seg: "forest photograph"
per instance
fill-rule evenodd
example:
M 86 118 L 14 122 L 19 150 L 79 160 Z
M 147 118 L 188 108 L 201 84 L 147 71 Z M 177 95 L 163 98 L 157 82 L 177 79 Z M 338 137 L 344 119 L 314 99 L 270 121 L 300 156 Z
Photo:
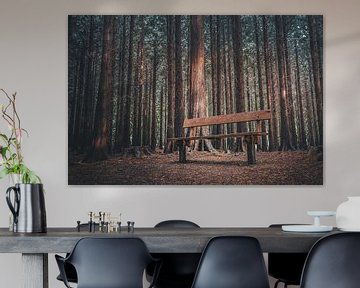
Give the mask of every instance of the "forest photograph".
M 68 185 L 323 185 L 323 16 L 318 15 L 68 15 Z

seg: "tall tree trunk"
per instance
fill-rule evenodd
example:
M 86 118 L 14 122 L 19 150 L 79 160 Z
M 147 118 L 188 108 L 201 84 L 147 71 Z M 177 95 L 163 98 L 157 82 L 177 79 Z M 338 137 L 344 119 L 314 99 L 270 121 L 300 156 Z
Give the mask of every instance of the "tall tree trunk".
M 106 159 L 109 148 L 110 124 L 109 120 L 111 112 L 111 103 L 113 92 L 113 85 L 112 62 L 114 55 L 113 49 L 114 25 L 114 16 L 104 16 L 104 24 L 103 49 L 100 81 L 100 85 L 96 109 L 95 121 L 95 125 L 94 129 L 95 135 L 92 146 L 87 155 L 86 160 L 90 161 Z
M 316 138 L 315 134 L 316 136 L 314 121 L 315 121 L 313 112 L 312 101 L 311 93 L 309 93 L 308 84 L 307 79 L 304 84 L 305 86 L 304 88 L 305 92 L 305 96 L 307 107 L 307 119 L 309 135 L 309 142 L 310 146 L 315 146 Z
M 289 128 L 289 138 L 291 149 L 293 149 L 298 146 L 297 145 L 297 138 L 295 126 L 294 100 L 293 97 L 292 89 L 291 68 L 291 62 L 289 52 L 287 34 L 288 25 L 287 24 L 287 17 L 285 16 L 280 16 L 282 17 L 283 25 L 283 34 L 284 32 L 283 38 L 284 42 L 285 62 L 286 83 L 287 91 L 287 102 L 286 102 L 288 114 Z
M 232 16 L 233 26 L 232 32 L 233 44 L 234 70 L 235 86 L 235 96 L 234 94 L 236 109 L 236 113 L 245 112 L 245 104 L 244 81 L 243 56 L 242 38 L 241 33 L 242 33 L 241 24 L 241 16 Z M 243 123 L 237 125 L 237 132 L 246 132 L 246 125 Z M 241 139 L 238 137 L 236 151 L 242 151 L 242 146 Z
M 296 68 L 296 89 L 298 98 L 299 108 L 299 123 L 300 149 L 306 149 L 306 141 L 305 128 L 304 119 L 305 115 L 304 114 L 303 103 L 303 99 L 301 91 L 301 77 L 300 73 L 299 62 L 298 49 L 297 44 L 295 44 Z
M 134 22 L 136 16 L 130 16 L 129 41 L 128 58 L 127 81 L 127 85 L 125 97 L 125 104 L 124 113 L 122 119 L 123 122 L 124 120 L 124 125 L 122 147 L 127 149 L 130 145 L 130 116 L 132 96 L 132 77 L 133 61 L 132 57 L 133 47 Z
M 87 63 L 88 61 L 86 56 L 87 52 L 87 48 L 86 47 L 88 43 L 84 42 L 80 50 L 80 56 L 79 54 L 80 60 L 78 78 L 76 92 L 77 92 L 76 97 L 77 98 L 76 102 L 74 124 L 74 148 L 80 151 L 80 147 L 79 143 L 81 143 L 84 136 L 82 133 L 83 129 L 84 117 L 84 103 L 86 83 L 86 77 Z
M 190 34 L 190 30 L 189 28 L 187 37 L 188 42 L 187 51 L 187 96 L 188 94 L 187 101 L 187 118 L 193 118 L 193 114 L 192 116 L 193 110 L 193 98 L 190 92 L 191 78 L 191 74 L 190 55 L 191 39 Z M 188 16 L 189 20 L 188 21 L 188 27 L 190 27 L 190 16 Z
M 275 145 L 274 135 L 275 121 L 275 111 L 274 94 L 272 88 L 272 84 L 271 69 L 270 64 L 271 66 L 271 62 L 269 50 L 268 31 L 266 17 L 268 16 L 263 15 L 262 17 L 263 31 L 263 48 L 265 67 L 266 81 L 266 85 L 267 99 L 268 109 L 270 109 L 271 113 L 271 119 L 269 125 L 269 150 L 272 151 L 276 148 Z
M 229 90 L 228 88 L 229 93 L 228 98 L 229 96 L 229 111 L 227 111 L 227 115 L 228 114 L 234 113 L 234 106 L 233 89 L 233 85 L 231 63 L 232 63 L 231 58 L 232 53 L 231 40 L 231 22 L 230 17 L 228 17 L 227 26 L 228 27 L 226 35 L 228 45 L 227 54 L 227 66 L 228 76 Z M 230 138 L 228 141 L 229 145 L 229 149 L 233 150 L 235 149 L 234 145 L 236 140 L 235 138 Z M 229 124 L 228 127 L 228 133 L 233 133 L 234 131 L 234 124 Z
M 230 114 L 230 98 L 228 78 L 229 71 L 228 70 L 228 65 L 227 61 L 226 48 L 229 43 L 226 42 L 225 33 L 225 24 L 222 25 L 221 34 L 221 38 L 223 43 L 222 48 L 222 58 L 224 77 L 224 92 L 225 100 L 224 104 L 225 104 L 224 114 Z M 232 148 L 231 141 L 232 139 L 228 138 L 224 138 L 224 148 L 225 148 L 227 152 L 231 146 Z M 227 134 L 230 133 L 231 128 L 231 124 L 227 124 L 224 128 L 225 129 Z
M 264 110 L 265 108 L 265 104 L 263 92 L 262 73 L 261 59 L 260 52 L 260 51 L 259 30 L 257 16 L 253 16 L 253 20 L 255 29 L 255 36 L 256 50 L 257 68 L 258 74 L 257 72 L 258 78 L 258 83 L 260 106 L 260 110 Z M 266 135 L 261 136 L 261 147 L 262 151 L 264 151 L 268 150 L 267 148 Z M 261 122 L 260 122 L 262 126 L 261 128 L 262 132 L 266 131 L 262 120 Z
M 162 86 L 161 85 L 160 103 L 160 119 L 159 136 L 159 148 L 162 149 L 163 149 L 163 137 L 164 133 L 163 128 L 164 111 L 164 87 Z
M 319 128 L 319 144 L 322 145 L 323 141 L 323 110 L 323 100 L 322 77 L 322 67 L 320 66 L 322 55 L 319 55 L 320 48 L 318 48 L 320 43 L 317 38 L 316 23 L 315 16 L 307 16 L 309 32 L 310 48 L 312 67 L 312 73 L 315 91 L 316 100 L 317 120 L 317 124 Z
M 216 43 L 217 39 L 216 34 L 215 16 L 209 16 L 210 28 L 210 39 L 211 61 L 211 82 L 212 86 L 211 90 L 212 102 L 212 115 L 217 115 L 217 61 L 217 56 L 218 58 L 216 47 Z M 212 128 L 212 134 L 217 134 L 218 132 L 218 127 L 214 125 L 210 128 Z
M 91 145 L 91 137 L 93 129 L 93 108 L 95 100 L 95 90 L 94 85 L 95 79 L 94 80 L 95 53 L 94 40 L 95 34 L 94 29 L 95 31 L 94 16 L 90 16 L 90 27 L 88 43 L 88 61 L 86 75 L 86 83 L 84 97 L 84 119 L 83 138 L 81 148 L 82 151 L 87 151 Z
M 270 71 L 271 87 L 271 91 L 272 95 L 271 100 L 272 117 L 271 122 L 271 128 L 273 131 L 273 136 L 274 144 L 273 146 L 274 150 L 277 150 L 279 146 L 279 133 L 278 124 L 280 119 L 279 119 L 278 115 L 279 108 L 280 96 L 278 84 L 278 77 L 276 77 L 277 73 L 274 71 L 277 71 L 276 66 L 276 61 L 271 49 L 269 51 L 268 49 L 269 55 L 269 62 L 271 63 L 269 66 Z
M 314 145 L 316 146 L 320 144 L 320 133 L 319 118 L 317 106 L 318 104 L 315 89 L 314 85 L 315 86 L 313 77 L 311 77 L 312 73 L 310 66 L 309 68 L 310 82 L 309 86 L 309 90 L 311 101 L 313 118 L 314 132 L 315 132 L 314 137 Z
M 79 76 L 81 66 L 80 64 L 81 60 L 76 60 L 75 70 L 76 72 L 74 78 L 74 87 L 73 91 L 71 104 L 70 103 L 70 98 L 69 101 L 69 107 L 71 107 L 69 110 L 70 115 L 69 118 L 69 125 L 68 129 L 69 137 L 69 144 L 72 149 L 76 148 L 75 135 L 76 137 L 76 124 L 77 118 L 78 100 L 79 79 L 78 74 Z
M 221 62 L 221 21 L 220 16 L 216 16 L 216 44 L 217 56 L 216 58 L 217 62 L 216 66 L 217 70 L 216 74 L 217 76 L 217 86 L 216 95 L 217 101 L 216 114 L 221 116 L 222 112 L 223 102 L 222 95 L 223 91 L 222 86 L 222 79 L 221 72 L 222 64 L 226 64 Z M 217 129 L 217 133 L 219 134 L 223 134 L 223 127 L 222 125 L 218 125 Z M 224 143 L 223 139 L 220 139 L 219 143 L 217 148 L 224 149 Z
M 281 141 L 280 146 L 280 150 L 288 150 L 292 148 L 290 143 L 289 126 L 289 121 L 288 100 L 286 81 L 286 67 L 284 42 L 283 21 L 282 16 L 275 16 L 276 41 L 277 51 L 278 75 L 279 79 L 280 101 L 280 139 Z
M 167 138 L 174 138 L 174 93 L 175 95 L 174 67 L 174 16 L 167 16 L 167 69 L 168 73 L 167 77 L 168 87 L 168 104 L 167 127 Z M 164 150 L 165 153 L 173 153 L 173 143 L 168 142 Z
M 144 69 L 145 71 L 144 65 L 145 67 L 144 60 L 144 49 L 142 49 L 140 64 L 139 81 L 139 96 L 138 115 L 137 123 L 138 131 L 138 137 L 140 145 L 143 146 L 142 132 L 143 128 L 143 115 L 142 111 L 143 111 L 144 91 Z
M 134 97 L 133 114 L 132 112 L 133 118 L 133 122 L 132 120 L 133 125 L 132 144 L 134 146 L 141 146 L 141 121 L 139 121 L 141 108 L 139 107 L 141 104 L 141 94 L 142 84 L 140 80 L 142 71 L 143 70 L 142 66 L 144 49 L 144 31 L 145 26 L 144 17 L 142 14 L 139 19 L 140 23 L 140 36 L 138 44 L 137 55 L 137 63 L 135 73 L 135 79 L 134 84 L 135 90 Z
M 157 84 L 157 71 L 158 63 L 157 48 L 158 50 L 157 43 L 158 41 L 156 35 L 154 40 L 153 47 L 154 47 L 153 54 L 153 69 L 152 90 L 152 119 L 151 124 L 152 122 L 151 137 L 151 148 L 154 152 L 155 151 L 157 142 L 157 134 L 156 136 L 157 130 L 157 125 L 156 104 Z
M 125 83 L 126 77 L 125 66 L 126 56 L 125 58 L 126 52 L 126 26 L 127 28 L 126 21 L 127 16 L 123 16 L 122 27 L 122 38 L 120 58 L 119 73 L 119 80 L 120 84 L 117 104 L 118 102 L 117 125 L 116 132 L 115 147 L 115 151 L 119 152 L 121 150 L 125 120 L 124 113 L 125 115 L 125 92 L 126 87 Z
M 183 137 L 183 129 L 182 129 L 184 118 L 184 97 L 183 93 L 182 60 L 182 53 L 181 40 L 182 36 L 181 29 L 181 16 L 177 15 L 175 18 L 175 76 L 176 74 L 175 81 L 175 137 Z
M 191 18 L 190 32 L 191 42 L 190 60 L 191 66 L 191 79 L 190 92 L 193 96 L 194 102 L 194 108 L 193 117 L 196 118 L 206 117 L 207 115 L 205 92 L 205 85 L 204 62 L 205 58 L 204 51 L 204 16 L 192 15 Z M 196 133 L 197 135 L 201 134 L 201 130 L 204 135 L 209 133 L 207 125 L 202 128 L 203 129 L 197 129 Z M 206 139 L 205 142 L 206 147 L 209 151 L 213 151 L 214 149 L 210 141 Z M 196 151 L 199 146 L 199 141 L 195 141 L 195 146 Z
M 143 125 L 142 134 L 143 146 L 147 146 L 150 145 L 149 131 L 150 129 L 150 113 L 149 109 L 150 95 L 150 87 L 149 83 L 150 79 L 148 69 L 146 64 L 144 68 L 145 74 L 145 79 L 144 88 L 145 94 L 144 92 L 143 111 Z

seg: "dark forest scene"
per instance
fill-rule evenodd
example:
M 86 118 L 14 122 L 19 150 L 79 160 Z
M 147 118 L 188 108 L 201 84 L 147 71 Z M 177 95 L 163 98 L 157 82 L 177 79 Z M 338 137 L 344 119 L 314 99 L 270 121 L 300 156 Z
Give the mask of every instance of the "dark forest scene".
M 323 17 L 315 15 L 148 15 L 69 15 L 68 23 L 68 185 L 323 185 Z

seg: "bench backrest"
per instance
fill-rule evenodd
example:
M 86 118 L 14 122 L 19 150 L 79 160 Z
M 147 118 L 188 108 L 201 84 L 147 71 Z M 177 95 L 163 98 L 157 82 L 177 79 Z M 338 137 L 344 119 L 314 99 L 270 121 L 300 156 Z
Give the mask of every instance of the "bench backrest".
M 183 128 L 189 128 L 205 126 L 214 125 L 224 124 L 237 123 L 254 121 L 265 120 L 271 120 L 271 112 L 268 108 L 268 110 L 264 110 L 247 112 L 238 113 L 223 115 L 212 116 L 208 117 L 200 118 L 185 119 L 183 124 Z

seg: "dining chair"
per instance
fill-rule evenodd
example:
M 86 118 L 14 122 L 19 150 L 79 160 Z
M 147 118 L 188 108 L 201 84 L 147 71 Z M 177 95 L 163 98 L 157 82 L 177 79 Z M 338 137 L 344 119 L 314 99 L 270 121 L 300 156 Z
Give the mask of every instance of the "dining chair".
M 317 241 L 311 249 L 305 264 L 301 280 L 300 288 L 356 288 L 360 287 L 360 232 L 347 232 L 345 233 L 339 233 L 326 236 Z
M 192 284 L 196 271 L 201 255 L 200 253 L 158 253 L 152 255 L 155 257 L 162 260 L 162 266 L 154 287 L 159 288 L 190 288 Z M 187 220 L 166 220 L 156 224 L 154 229 L 159 229 L 168 228 L 172 229 L 181 228 L 192 228 L 196 229 L 201 227 L 195 223 Z M 153 268 L 151 264 L 147 270 L 147 279 L 150 280 L 153 274 Z
M 267 273 L 261 248 L 257 239 L 252 237 L 244 236 L 220 236 L 211 239 L 208 243 L 203 252 L 195 277 L 192 288 L 269 288 Z
M 155 266 L 154 279 L 155 282 L 160 266 L 160 262 L 152 258 L 144 242 L 138 238 L 109 238 L 105 237 L 99 238 L 93 238 L 89 237 L 80 239 L 68 257 L 64 258 L 58 255 L 55 256 L 61 276 L 66 287 L 70 287 L 65 270 L 65 263 L 69 263 L 74 266 L 77 274 L 77 288 L 91 288 L 95 287 L 108 288 L 143 288 L 143 274 L 146 267 L 150 264 L 156 262 L 159 264 Z M 154 287 L 152 282 L 149 287 Z
M 64 268 L 65 272 L 68 282 L 75 283 L 77 283 L 77 274 L 75 269 L 74 266 L 69 263 L 65 262 L 64 264 Z M 87 223 L 83 223 L 79 225 L 81 229 L 89 229 L 89 224 Z M 63 280 L 61 274 L 60 274 L 55 278 L 58 280 L 63 282 Z M 97 229 L 99 228 L 99 224 L 97 223 L 95 223 L 95 229 Z M 66 256 L 67 258 L 69 255 L 69 253 L 67 253 Z
M 278 280 L 274 283 L 274 288 L 277 288 L 280 283 L 283 283 L 284 287 L 285 288 L 289 285 L 300 285 L 300 281 L 302 272 L 307 255 L 307 253 L 268 253 L 268 275 Z M 287 224 L 273 224 L 268 227 L 271 228 L 281 228 L 282 225 L 289 225 Z

